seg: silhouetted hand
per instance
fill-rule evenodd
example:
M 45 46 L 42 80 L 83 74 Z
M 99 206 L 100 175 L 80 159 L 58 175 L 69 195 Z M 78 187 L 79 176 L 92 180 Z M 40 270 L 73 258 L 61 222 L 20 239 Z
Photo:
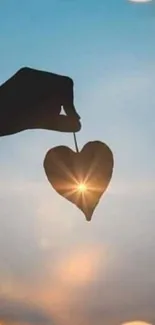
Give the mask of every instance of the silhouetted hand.
M 45 129 L 63 132 L 76 132 L 81 129 L 80 118 L 75 109 L 74 105 L 73 80 L 68 77 L 29 68 L 22 68 L 12 77 L 2 85 L 0 87 L 0 136 L 12 134 L 25 130 L 32 129 Z M 66 115 L 60 114 L 63 106 Z

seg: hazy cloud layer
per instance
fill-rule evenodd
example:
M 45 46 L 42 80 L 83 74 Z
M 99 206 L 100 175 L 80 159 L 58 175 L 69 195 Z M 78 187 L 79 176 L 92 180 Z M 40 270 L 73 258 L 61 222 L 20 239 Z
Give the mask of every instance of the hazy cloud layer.
M 6 299 L 0 298 L 0 321 L 5 322 L 8 324 L 16 323 L 23 324 L 42 325 L 47 324 L 53 324 L 53 323 L 49 315 L 44 311 L 43 311 L 41 307 L 40 308 L 33 305 L 33 304 L 21 302 L 22 301 L 12 301 L 8 299 Z
M 54 194 L 46 183 L 21 181 L 17 179 L 15 183 L 8 180 L 7 191 L 1 183 L 0 192 L 1 208 L 3 212 L 0 217 L 1 230 L 0 243 L 0 267 L 1 271 L 0 278 L 0 284 L 1 292 L 13 300 L 1 300 L 1 318 L 7 321 L 11 321 L 11 317 L 15 317 L 17 322 L 40 323 L 48 320 L 45 315 L 24 304 L 20 304 L 20 300 L 33 301 L 48 309 L 56 324 L 89 324 L 95 324 L 99 325 L 104 323 L 108 325 L 119 324 L 128 320 L 141 319 L 153 322 L 155 306 L 154 301 L 155 288 L 154 277 L 155 270 L 154 247 L 154 210 L 153 202 L 148 206 L 141 204 L 141 200 L 145 198 L 146 193 L 142 190 L 140 198 L 135 199 L 133 208 L 133 199 L 130 195 L 130 191 L 125 192 L 123 202 L 121 198 L 122 194 L 110 192 L 99 207 L 91 224 L 86 223 L 82 214 L 71 205 L 66 204 L 65 200 Z M 65 208 L 65 216 L 61 214 Z

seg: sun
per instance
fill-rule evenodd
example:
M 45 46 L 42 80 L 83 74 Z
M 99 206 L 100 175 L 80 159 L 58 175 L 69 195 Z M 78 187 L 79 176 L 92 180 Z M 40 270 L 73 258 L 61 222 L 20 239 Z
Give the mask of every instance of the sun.
M 87 188 L 86 184 L 82 183 L 79 183 L 77 186 L 78 191 L 82 193 L 86 192 Z

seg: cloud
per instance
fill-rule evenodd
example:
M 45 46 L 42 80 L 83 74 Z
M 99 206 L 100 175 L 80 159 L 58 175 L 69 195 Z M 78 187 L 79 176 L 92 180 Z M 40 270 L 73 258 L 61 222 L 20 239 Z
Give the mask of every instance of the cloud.
M 0 321 L 5 322 L 8 324 L 15 324 L 13 323 L 21 324 L 44 325 L 48 324 L 52 325 L 53 323 L 51 317 L 42 308 L 36 307 L 36 306 L 32 304 L 19 301 L 12 300 L 1 298 L 0 299 Z

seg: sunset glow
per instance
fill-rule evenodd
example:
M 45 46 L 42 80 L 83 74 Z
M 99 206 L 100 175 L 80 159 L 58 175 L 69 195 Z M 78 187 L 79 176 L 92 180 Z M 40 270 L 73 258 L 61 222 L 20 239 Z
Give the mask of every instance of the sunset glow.
M 130 322 L 122 324 L 123 325 L 152 325 L 150 324 L 145 322 L 137 321 L 133 321 L 135 322 Z

